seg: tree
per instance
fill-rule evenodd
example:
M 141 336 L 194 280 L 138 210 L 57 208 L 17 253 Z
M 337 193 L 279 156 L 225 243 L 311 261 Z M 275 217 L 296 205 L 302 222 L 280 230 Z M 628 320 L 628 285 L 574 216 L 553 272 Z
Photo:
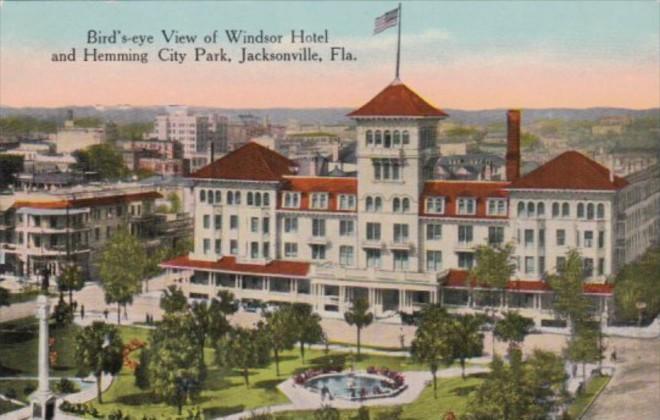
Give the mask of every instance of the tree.
M 171 213 L 177 214 L 181 212 L 182 210 L 182 205 L 181 200 L 178 194 L 174 192 L 172 192 L 167 195 L 167 200 L 168 200 L 170 204 L 169 211 Z
M 230 330 L 230 326 L 229 322 L 225 317 L 234 312 L 227 312 L 227 306 L 214 297 L 210 302 L 195 302 L 190 307 L 190 313 L 192 317 L 193 331 L 196 336 L 199 347 L 200 359 L 203 366 L 205 364 L 204 355 L 204 350 L 208 337 L 214 345 L 216 341 Z M 229 299 L 233 299 L 231 293 Z
M 448 324 L 447 337 L 451 351 L 452 359 L 458 359 L 460 363 L 462 371 L 462 378 L 465 379 L 465 362 L 467 358 L 481 356 L 483 349 L 483 334 L 479 331 L 484 322 L 483 316 L 478 315 L 468 314 L 452 316 L 451 322 Z
M 23 171 L 24 163 L 24 156 L 0 154 L 0 189 L 4 189 L 16 182 L 16 175 Z
M 9 306 L 11 305 L 10 298 L 10 293 L 6 288 L 0 287 L 0 307 L 3 306 Z
M 488 287 L 498 289 L 501 293 L 500 299 L 504 300 L 504 292 L 509 281 L 515 272 L 516 267 L 513 255 L 515 249 L 512 244 L 507 244 L 503 246 L 480 245 L 476 247 L 475 254 L 476 264 L 470 271 L 468 277 L 470 284 L 475 283 L 480 286 Z
M 341 417 L 340 413 L 338 409 L 328 405 L 324 405 L 314 411 L 313 416 L 314 420 L 339 420 Z
M 199 345 L 194 329 L 192 317 L 189 313 L 181 312 L 164 315 L 163 320 L 151 335 L 151 346 L 149 357 L 149 382 L 154 393 L 166 403 L 176 406 L 180 415 L 184 403 L 199 393 L 200 389 L 199 385 L 203 374 L 203 368 L 199 351 Z
M 149 363 L 150 361 L 149 348 L 143 347 L 140 351 L 139 361 L 137 366 L 134 372 L 135 384 L 138 388 L 145 390 L 150 388 L 149 375 Z
M 73 152 L 72 154 L 76 160 L 73 169 L 83 172 L 97 172 L 102 180 L 116 180 L 125 177 L 129 174 L 129 169 L 125 166 L 121 152 L 114 146 L 109 143 L 94 144 L 85 149 Z
M 574 334 L 577 324 L 587 319 L 590 303 L 583 293 L 584 276 L 582 262 L 581 258 L 577 250 L 573 249 L 567 253 L 565 266 L 559 270 L 559 273 L 550 277 L 550 284 L 555 294 L 554 309 L 557 314 L 569 321 L 572 337 Z
M 81 290 L 84 286 L 84 278 L 80 266 L 76 264 L 71 263 L 65 265 L 59 278 L 61 286 L 64 290 L 68 291 L 69 297 L 69 304 L 73 309 L 73 291 L 77 291 Z
M 304 363 L 305 351 L 305 344 L 317 343 L 318 342 L 323 341 L 324 334 L 321 325 L 321 318 L 318 314 L 314 313 L 311 305 L 302 303 L 294 303 L 292 306 L 292 310 L 295 318 L 293 326 L 297 340 L 299 343 L 302 362 Z
M 582 372 L 584 380 L 586 381 L 586 364 L 589 363 L 599 362 L 602 358 L 603 350 L 601 346 L 600 333 L 600 324 L 592 322 L 581 322 L 577 326 L 575 335 L 568 341 L 565 351 L 566 358 L 572 362 L 582 364 Z
M 504 318 L 498 321 L 494 328 L 493 333 L 498 340 L 509 343 L 509 353 L 512 347 L 516 346 L 524 341 L 525 337 L 530 333 L 535 324 L 532 319 L 523 316 L 514 311 L 509 311 L 505 313 Z
M 188 305 L 187 299 L 181 289 L 174 285 L 169 285 L 163 292 L 163 294 L 160 299 L 160 307 L 165 313 L 170 314 L 176 312 L 184 311 L 187 309 Z
M 262 366 L 268 361 L 270 350 L 265 339 L 265 330 L 260 326 L 255 329 L 249 329 L 238 327 L 231 329 L 227 335 L 220 339 L 216 345 L 216 361 L 219 366 L 226 367 L 236 368 L 240 370 L 247 388 L 249 385 L 249 369 Z
M 415 333 L 415 337 L 411 344 L 411 354 L 413 359 L 428 366 L 429 370 L 433 377 L 433 381 L 434 397 L 437 398 L 437 382 L 436 373 L 441 363 L 450 364 L 453 358 L 452 348 L 448 339 L 448 332 L 450 320 L 446 310 L 439 305 L 427 305 L 422 311 L 420 318 L 420 322 Z
M 365 298 L 358 298 L 353 301 L 350 309 L 344 315 L 345 321 L 351 326 L 355 326 L 357 333 L 357 357 L 360 358 L 361 342 L 361 330 L 371 324 L 373 320 L 373 314 L 369 312 L 369 301 Z
M 117 323 L 121 323 L 120 308 L 132 302 L 133 296 L 140 292 L 142 279 L 144 275 L 146 255 L 144 250 L 139 241 L 124 228 L 120 228 L 105 245 L 102 251 L 100 265 L 101 284 L 105 292 L 105 299 L 108 304 L 117 303 Z
M 654 319 L 660 311 L 660 294 L 657 289 L 657 273 L 660 273 L 660 247 L 650 249 L 637 261 L 627 265 L 617 274 L 614 293 L 617 317 L 624 320 L 637 320 L 639 325 L 644 318 L 649 319 Z M 639 304 L 645 304 L 643 309 Z
M 266 315 L 266 330 L 268 335 L 268 339 L 273 352 L 276 368 L 276 375 L 280 376 L 279 365 L 279 355 L 281 351 L 293 349 L 296 339 L 296 333 L 294 313 L 290 307 L 283 307 L 276 311 Z
M 79 331 L 75 338 L 76 348 L 76 359 L 81 366 L 89 370 L 95 376 L 97 384 L 97 398 L 99 403 L 102 403 L 101 388 L 101 377 L 103 373 L 115 375 L 121 370 L 123 359 L 123 342 L 116 327 L 95 320 L 90 326 L 85 327 Z

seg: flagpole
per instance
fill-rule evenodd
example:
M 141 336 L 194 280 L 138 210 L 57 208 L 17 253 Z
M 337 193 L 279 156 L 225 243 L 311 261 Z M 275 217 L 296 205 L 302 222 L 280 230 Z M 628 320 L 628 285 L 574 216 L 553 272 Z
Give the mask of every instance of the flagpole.
M 400 56 L 401 34 L 401 23 L 402 17 L 401 13 L 402 13 L 401 3 L 399 3 L 398 8 L 398 30 L 397 45 L 396 66 L 396 70 L 395 77 L 398 81 L 399 78 L 400 68 Z

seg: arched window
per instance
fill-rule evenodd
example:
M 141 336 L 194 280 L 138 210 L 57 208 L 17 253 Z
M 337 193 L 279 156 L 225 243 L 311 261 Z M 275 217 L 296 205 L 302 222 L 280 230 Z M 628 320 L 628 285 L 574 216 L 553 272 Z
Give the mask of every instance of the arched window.
M 382 134 L 380 130 L 376 130 L 375 133 L 375 144 L 376 146 L 380 146 L 382 143 Z
M 366 145 L 369 146 L 373 145 L 373 134 L 372 130 L 367 130 L 366 133 Z
M 603 219 L 605 218 L 605 214 L 604 203 L 603 205 L 602 203 L 597 205 L 597 218 L 599 219 Z
M 543 202 L 539 202 L 537 205 L 537 215 L 540 216 L 544 216 L 545 212 L 545 207 Z
M 393 201 L 393 212 L 396 213 L 400 212 L 401 208 L 400 198 L 394 198 Z
M 385 130 L 384 133 L 384 147 L 386 148 L 390 148 L 391 146 L 392 141 L 391 134 L 390 130 Z
M 410 200 L 407 198 L 403 198 L 402 201 L 402 212 L 407 213 L 410 209 Z
M 200 189 L 200 200 L 201 202 L 205 202 L 206 200 L 206 191 L 202 189 L 201 191 Z
M 261 207 L 261 193 L 257 193 L 259 192 L 255 193 L 255 206 Z
M 555 202 L 552 205 L 552 216 L 555 217 L 559 217 L 560 215 L 560 208 L 559 203 Z
M 264 193 L 263 196 L 263 205 L 265 206 L 269 206 L 269 204 L 270 198 L 269 200 L 270 194 L 268 193 Z
M 595 215 L 594 210 L 594 204 L 592 203 L 588 203 L 587 206 L 587 219 L 591 220 L 594 219 Z
M 233 193 L 232 191 L 228 191 L 227 194 L 227 201 L 226 199 L 227 204 L 228 204 L 232 205 L 234 201 L 233 198 Z
M 212 204 L 214 201 L 214 197 L 213 192 L 212 190 L 208 190 L 207 197 L 208 195 L 208 203 Z
M 583 203 L 579 203 L 577 207 L 577 217 L 580 218 L 584 218 L 584 205 Z
M 370 212 L 373 211 L 374 211 L 374 207 L 373 198 L 370 196 L 369 195 L 366 199 L 366 211 Z
M 405 145 L 409 144 L 410 140 L 409 139 L 409 134 L 407 130 L 404 130 L 402 133 L 402 144 Z
M 565 201 L 562 205 L 562 217 L 569 217 L 570 215 L 570 207 L 568 203 L 566 202 Z
M 401 140 L 401 138 L 399 130 L 394 130 L 393 133 L 393 146 L 396 147 L 400 146 Z
M 524 202 L 519 202 L 518 205 L 517 209 L 517 213 L 518 217 L 520 217 L 524 216 L 525 212 L 525 206 Z
M 248 192 L 247 195 L 247 205 L 251 206 L 252 204 L 253 206 L 253 194 L 252 192 Z
M 382 198 L 380 197 L 376 197 L 374 201 L 375 211 L 379 212 L 382 211 Z
M 221 191 L 217 190 L 215 192 L 215 199 L 216 203 L 221 203 Z
M 239 205 L 241 204 L 241 195 L 240 191 L 236 191 L 234 196 L 235 202 L 238 206 Z
M 533 202 L 528 202 L 527 207 L 527 216 L 530 217 L 534 216 L 535 210 L 535 206 Z

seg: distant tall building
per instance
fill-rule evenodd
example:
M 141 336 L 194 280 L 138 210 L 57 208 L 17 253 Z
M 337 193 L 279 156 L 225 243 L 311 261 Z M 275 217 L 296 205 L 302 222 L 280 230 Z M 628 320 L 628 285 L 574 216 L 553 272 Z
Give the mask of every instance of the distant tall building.
M 70 109 L 67 114 L 67 118 L 63 128 L 58 130 L 55 136 L 55 147 L 57 153 L 70 153 L 74 151 L 84 149 L 90 146 L 100 144 L 105 141 L 105 129 L 101 127 L 87 127 L 89 128 L 76 127 L 73 118 L 73 113 Z

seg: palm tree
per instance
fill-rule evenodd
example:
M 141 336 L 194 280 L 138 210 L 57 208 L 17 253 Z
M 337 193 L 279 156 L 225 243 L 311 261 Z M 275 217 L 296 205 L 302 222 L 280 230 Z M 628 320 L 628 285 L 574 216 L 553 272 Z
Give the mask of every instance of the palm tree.
M 84 279 L 82 273 L 82 271 L 78 265 L 74 263 L 70 263 L 65 265 L 62 271 L 60 278 L 61 288 L 67 290 L 69 294 L 69 304 L 72 308 L 73 302 L 73 291 L 76 290 L 76 291 L 81 290 L 84 285 Z
M 479 331 L 484 322 L 483 316 L 479 315 L 466 314 L 455 316 L 448 328 L 448 339 L 451 345 L 453 358 L 458 359 L 461 365 L 462 373 L 462 378 L 465 379 L 465 362 L 467 358 L 480 356 L 483 350 L 483 334 Z
M 280 351 L 292 349 L 295 344 L 296 338 L 296 333 L 294 313 L 290 307 L 284 307 L 266 316 L 266 328 L 268 340 L 273 352 L 276 368 L 276 376 L 280 376 L 279 363 Z
M 498 321 L 494 328 L 493 333 L 498 340 L 509 343 L 509 353 L 511 352 L 512 348 L 523 342 L 525 338 L 531 331 L 535 324 L 532 319 L 522 316 L 513 310 L 505 313 L 504 318 Z
M 438 304 L 433 304 L 425 307 L 422 312 L 419 325 L 415 333 L 415 337 L 411 344 L 411 354 L 413 359 L 428 366 L 430 372 L 433 378 L 433 383 L 434 397 L 437 398 L 437 380 L 436 373 L 441 363 L 447 364 L 451 364 L 452 358 L 452 350 L 447 331 L 451 322 L 446 310 Z
M 350 326 L 355 326 L 357 331 L 357 357 L 360 358 L 361 340 L 361 330 L 371 324 L 373 320 L 373 314 L 369 312 L 369 304 L 367 299 L 363 298 L 357 298 L 352 303 L 351 309 L 344 314 L 345 320 Z
M 92 325 L 85 327 L 77 333 L 75 340 L 77 360 L 80 366 L 89 369 L 96 378 L 97 386 L 97 398 L 99 403 L 102 403 L 101 390 L 101 378 L 103 373 L 116 374 L 121 370 L 123 361 L 123 343 L 117 328 L 112 325 L 97 321 L 95 321 Z
M 295 327 L 297 339 L 299 343 L 302 362 L 304 363 L 305 349 L 305 344 L 308 344 L 322 341 L 324 336 L 323 330 L 320 323 L 322 318 L 317 314 L 313 312 L 311 305 L 302 303 L 294 303 L 292 306 L 292 310 L 294 314 L 295 321 L 293 327 Z

